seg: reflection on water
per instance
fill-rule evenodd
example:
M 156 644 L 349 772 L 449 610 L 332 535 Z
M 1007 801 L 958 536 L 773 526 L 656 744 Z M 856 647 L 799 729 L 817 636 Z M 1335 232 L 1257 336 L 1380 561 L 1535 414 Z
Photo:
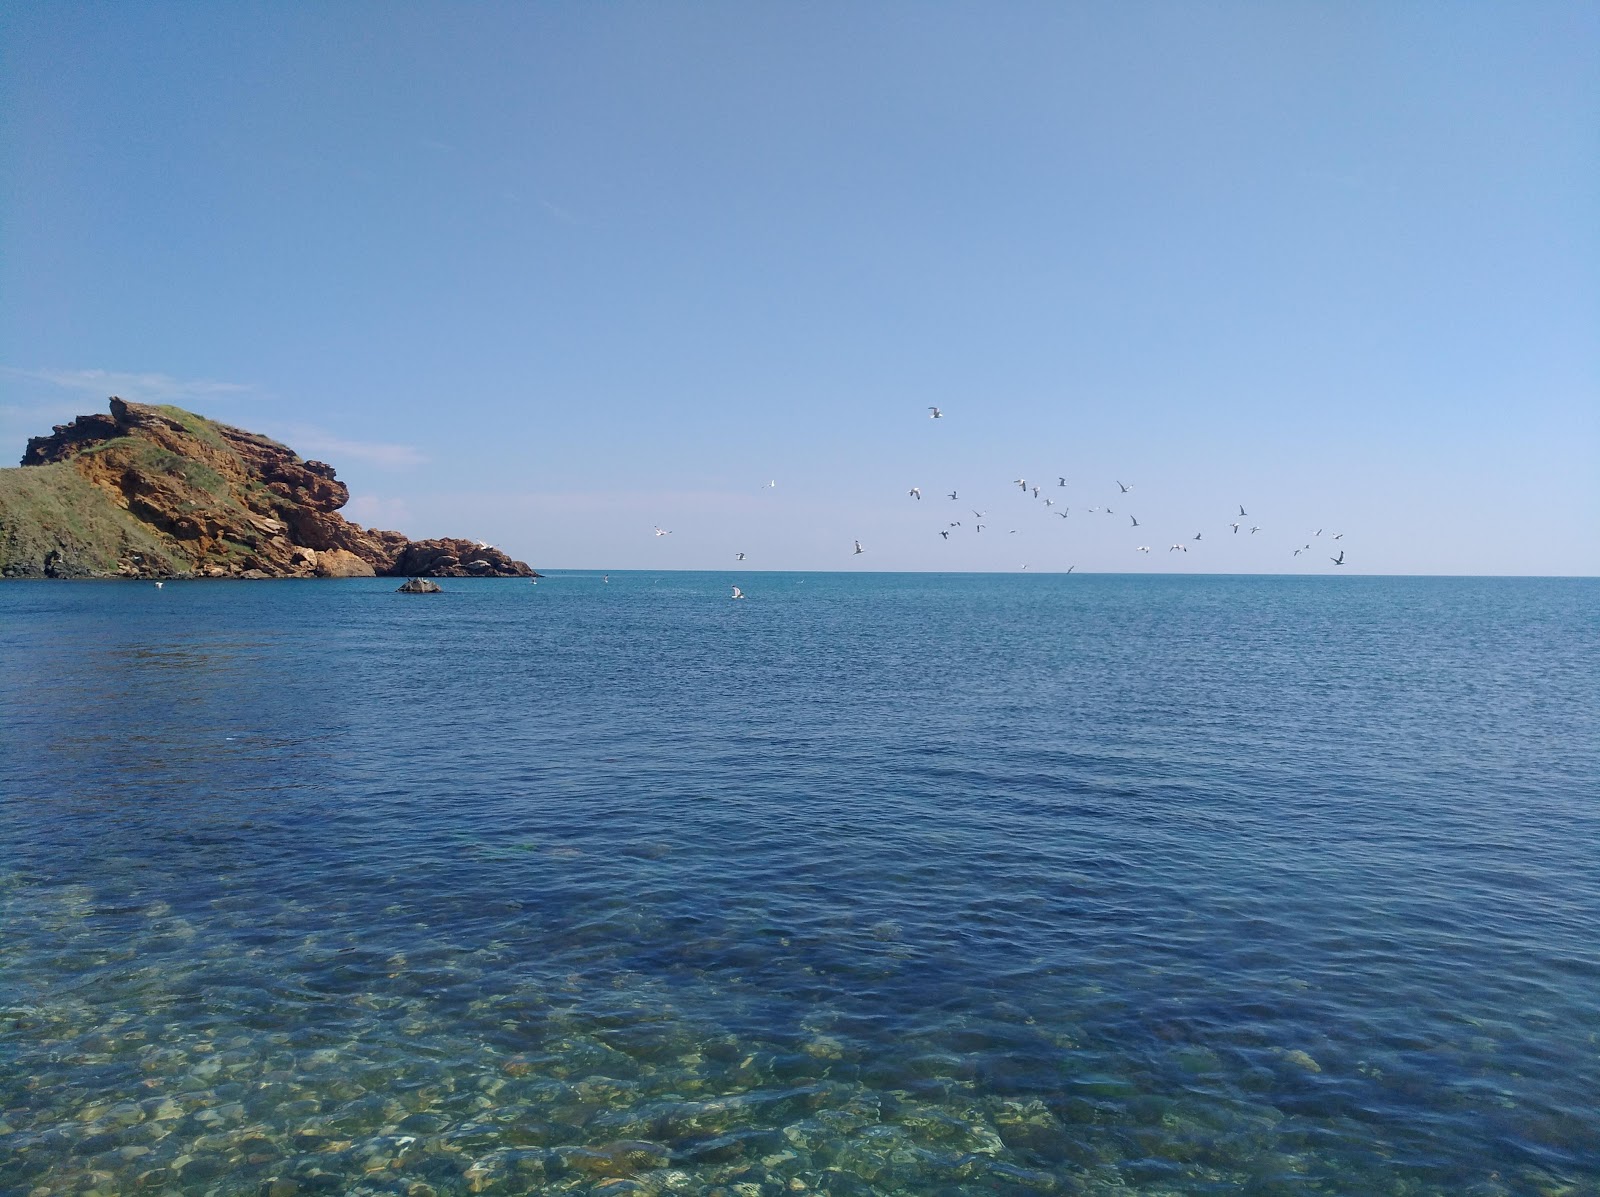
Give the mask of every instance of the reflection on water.
M 168 586 L 161 605 L 125 586 L 0 589 L 0 702 L 7 767 L 0 821 L 0 1193 L 718 1193 L 730 1197 L 790 1194 L 1591 1193 L 1600 1192 L 1596 810 L 1573 795 L 1594 764 L 1593 709 L 1581 700 L 1594 658 L 1594 590 L 1406 590 L 1404 581 L 1311 589 L 1243 578 L 1131 593 L 1110 579 L 808 579 L 806 598 L 727 603 L 722 579 L 614 577 L 605 590 L 558 578 L 533 589 L 472 582 L 431 608 L 366 584 Z M 1301 650 L 1307 630 L 1337 626 L 1355 646 L 1346 668 Z M 1542 686 L 1540 701 L 1481 704 L 1484 668 L 1508 697 Z M 1518 750 L 1537 734 L 1576 746 L 1557 763 Z M 1161 627 L 1161 645 L 1142 648 L 1128 627 Z M 929 641 L 930 622 L 968 633 Z

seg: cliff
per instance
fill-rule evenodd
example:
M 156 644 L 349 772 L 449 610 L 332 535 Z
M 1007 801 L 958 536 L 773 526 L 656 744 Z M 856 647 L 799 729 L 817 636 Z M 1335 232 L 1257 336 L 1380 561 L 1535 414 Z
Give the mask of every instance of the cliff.
M 415 541 L 398 532 L 362 528 L 337 514 L 350 495 L 330 464 L 302 459 L 282 443 L 172 407 L 142 405 L 111 398 L 109 414 L 86 415 L 28 442 L 20 468 L 0 469 L 0 577 L 148 577 L 539 576 L 528 565 L 477 541 L 453 538 Z

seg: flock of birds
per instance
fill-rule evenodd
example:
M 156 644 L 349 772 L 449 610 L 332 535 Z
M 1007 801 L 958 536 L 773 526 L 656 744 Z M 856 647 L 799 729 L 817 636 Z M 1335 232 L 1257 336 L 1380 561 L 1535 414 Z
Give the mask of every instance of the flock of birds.
M 1055 492 L 1069 487 L 1066 475 L 1057 475 L 1055 488 L 1033 483 L 1023 477 L 1012 479 L 1010 483 L 1042 505 L 1046 512 L 1064 520 L 1071 518 L 1074 510 L 1064 502 L 1059 503 Z M 1251 517 L 1246 505 L 1239 503 L 1236 517 L 1226 525 L 1234 536 L 1244 533 L 1253 537 L 1263 531 L 1262 525 L 1243 523 Z M 1191 546 L 1204 543 L 1203 527 L 1186 540 L 1178 540 L 1168 546 L 1166 551 L 1188 553 Z M 971 532 L 979 535 L 988 529 L 989 512 L 967 507 L 973 518 Z M 1325 529 L 1319 528 L 1302 544 L 1292 549 L 1291 558 L 1313 553 L 1313 545 L 1323 536 Z M 1108 501 L 1080 509 L 1080 514 L 1114 516 L 1119 513 Z M 967 530 L 965 519 L 952 519 L 936 534 L 947 542 L 957 530 Z M 1136 487 L 1131 483 L 1114 480 L 1117 487 L 1116 499 L 1130 496 Z M 1133 512 L 1124 510 L 1129 522 L 1127 531 L 1147 527 Z M 1345 565 L 1345 551 L 1342 545 L 1328 559 L 1336 568 Z M 912 485 L 907 492 L 909 498 L 920 503 L 925 499 L 921 487 Z M 860 539 L 853 539 L 852 557 L 869 552 Z M 942 419 L 945 415 L 940 407 L 929 405 L 929 419 Z M 943 496 L 948 502 L 960 502 L 959 489 L 953 489 Z M 1153 551 L 1153 545 L 1138 544 L 1132 550 L 1147 555 Z M 671 536 L 672 532 L 657 525 L 653 530 L 657 538 Z M 1325 543 L 1342 541 L 1344 532 L 1333 532 Z M 731 598 L 740 599 L 747 597 L 735 586 Z M 746 561 L 746 552 L 734 553 L 736 562 Z M 776 488 L 777 480 L 770 480 L 763 489 Z M 1012 527 L 1006 534 L 1016 534 L 1019 530 Z M 1076 568 L 1070 565 L 1065 572 L 1070 573 Z

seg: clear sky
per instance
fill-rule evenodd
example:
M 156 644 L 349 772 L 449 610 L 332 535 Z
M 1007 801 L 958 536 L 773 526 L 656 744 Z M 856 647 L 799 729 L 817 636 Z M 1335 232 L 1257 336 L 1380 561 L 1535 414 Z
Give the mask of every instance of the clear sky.
M 736 568 L 838 569 L 1332 572 L 1326 539 L 1342 531 L 1348 572 L 1600 574 L 1600 7 L 1588 2 L 906 3 L 42 3 L 14 0 L 0 9 L 0 453 L 14 463 L 28 435 L 122 397 L 179 404 L 333 462 L 352 489 L 351 518 L 411 534 L 480 536 L 543 568 Z

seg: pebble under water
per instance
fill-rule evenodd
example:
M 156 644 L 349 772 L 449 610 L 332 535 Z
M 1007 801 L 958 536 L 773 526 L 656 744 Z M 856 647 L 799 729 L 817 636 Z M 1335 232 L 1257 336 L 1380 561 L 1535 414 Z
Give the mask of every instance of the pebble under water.
M 715 1194 L 719 1197 L 1010 1194 L 1600 1194 L 1600 583 L 1593 580 L 616 573 L 447 583 L 441 596 L 397 596 L 391 582 L 8 583 L 0 588 L 0 1194 Z

